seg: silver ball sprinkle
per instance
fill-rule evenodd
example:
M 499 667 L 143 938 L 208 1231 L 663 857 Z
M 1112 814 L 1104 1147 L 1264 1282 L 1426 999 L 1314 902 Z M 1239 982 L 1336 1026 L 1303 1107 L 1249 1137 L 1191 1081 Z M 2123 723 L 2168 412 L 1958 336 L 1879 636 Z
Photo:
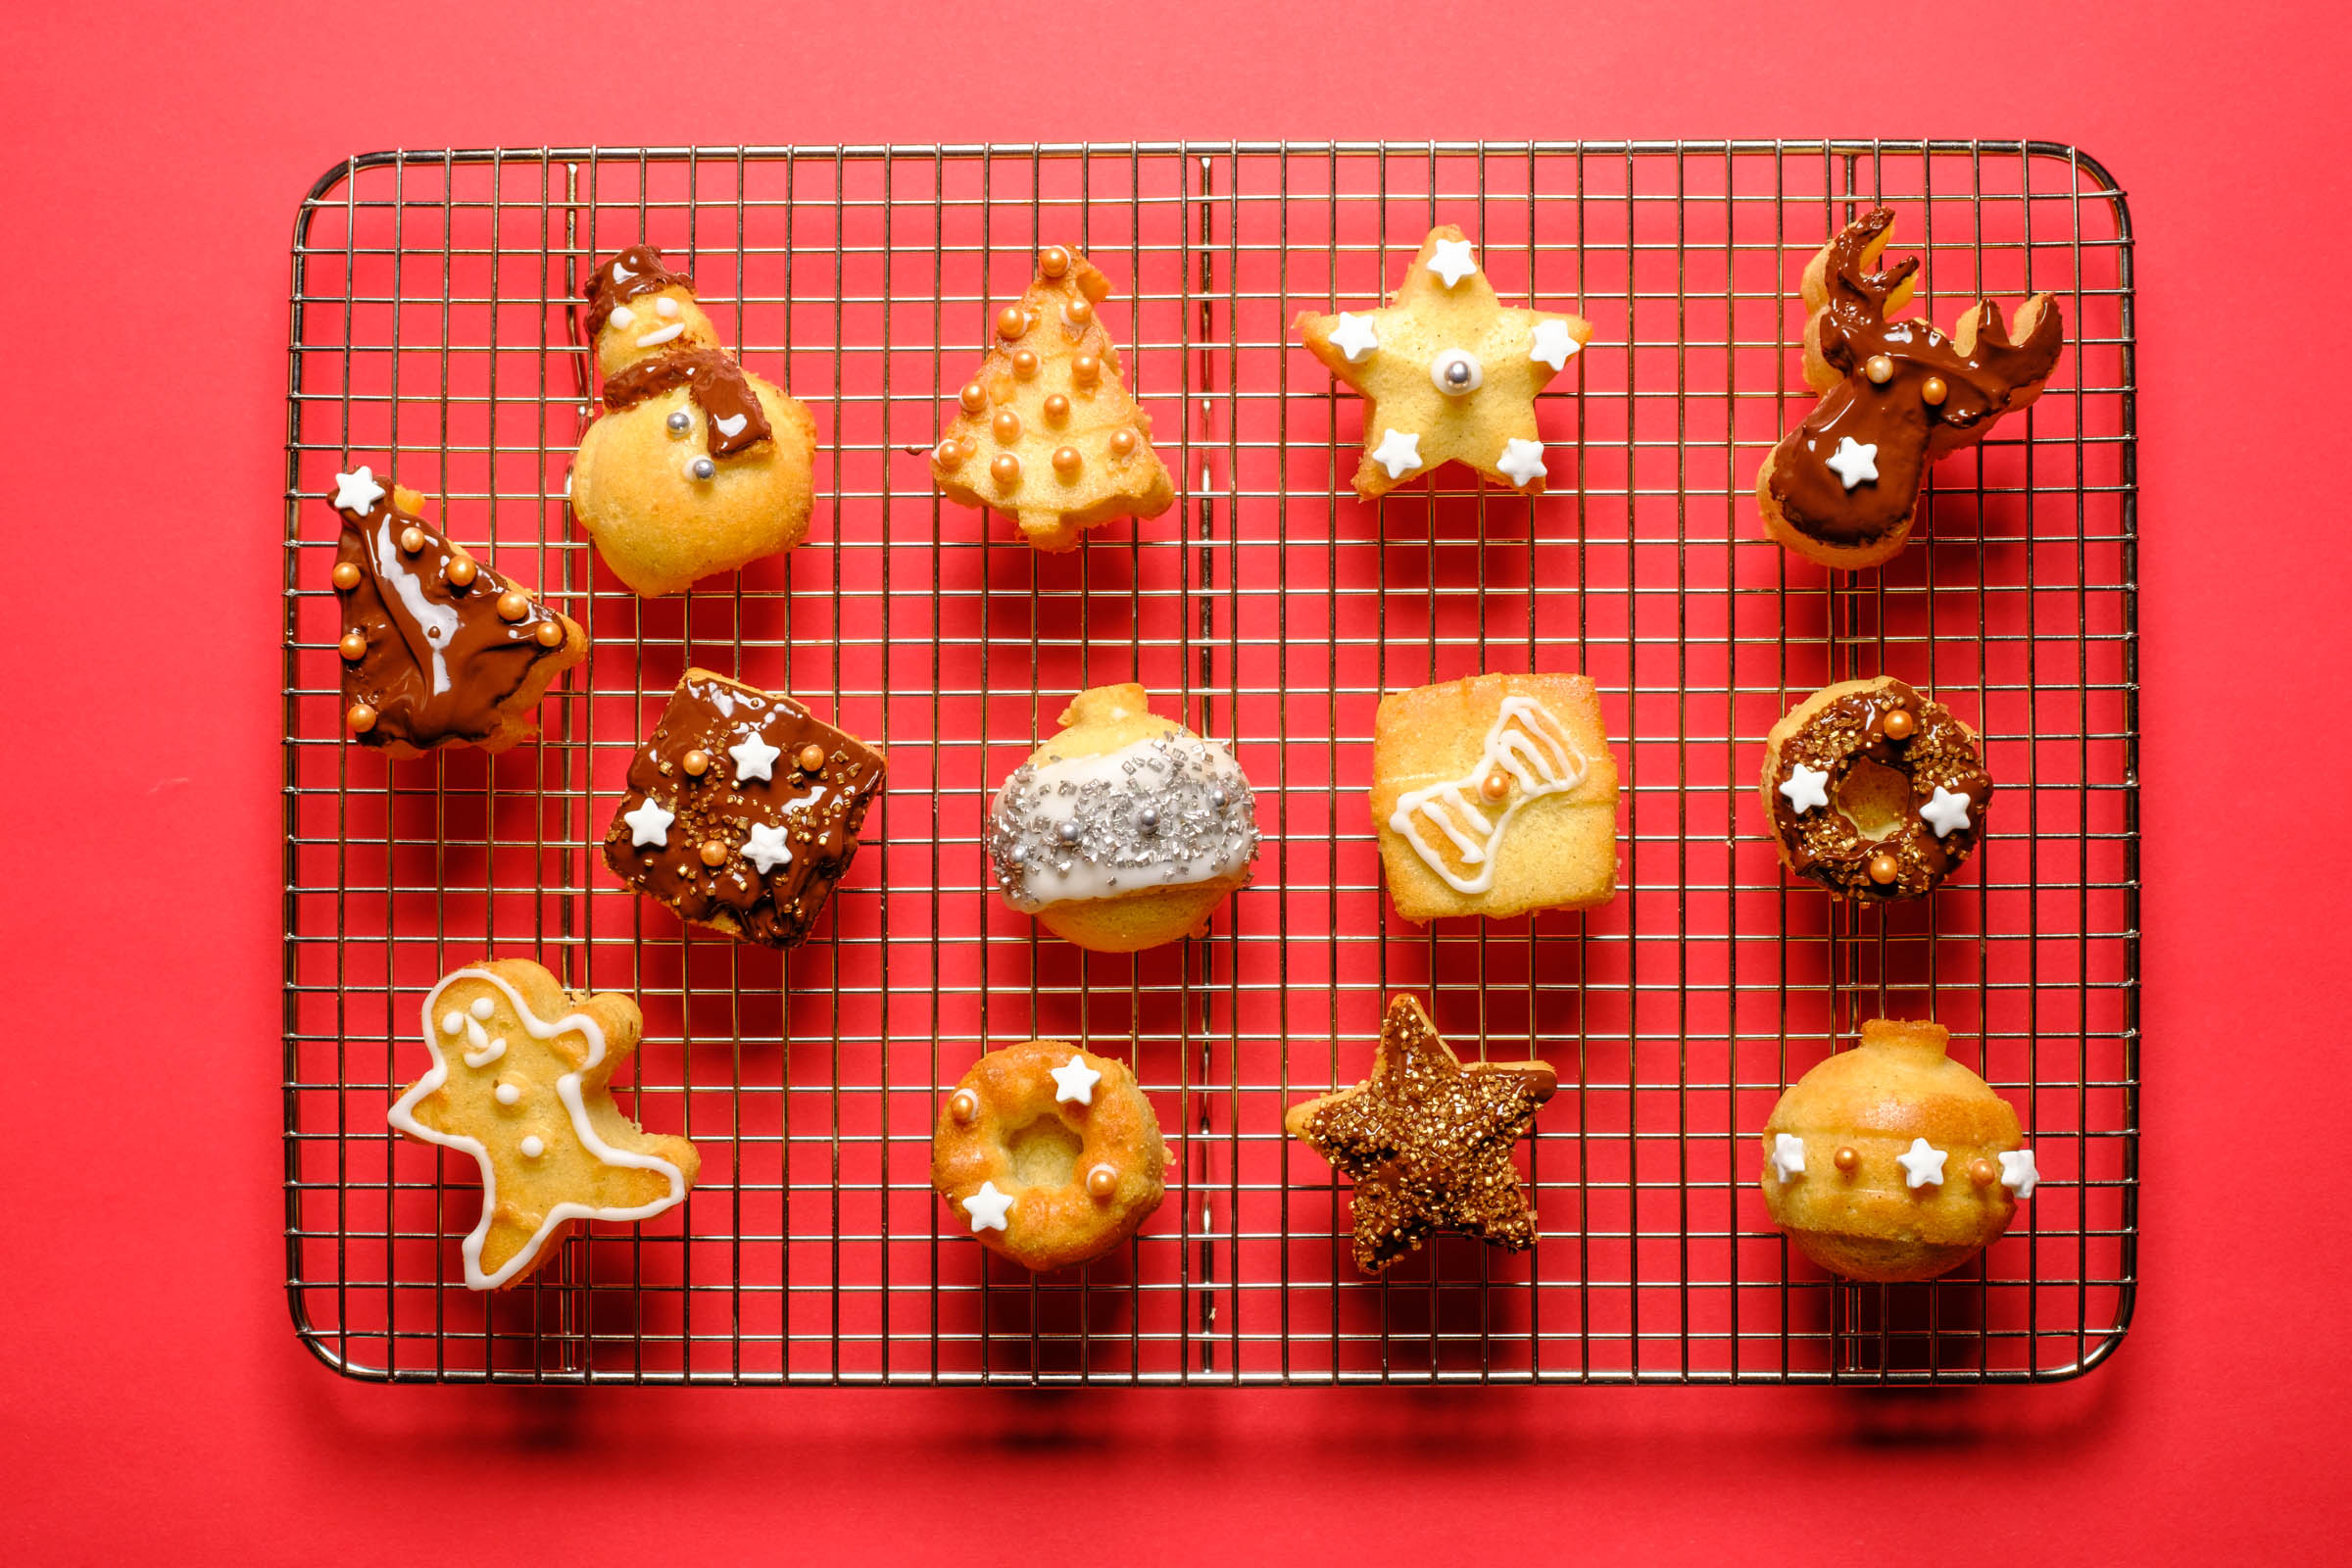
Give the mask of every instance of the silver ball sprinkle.
M 715 464 L 710 458 L 703 457 L 696 460 L 691 466 L 691 471 L 694 478 L 707 481 L 715 475 Z
M 1160 818 L 1157 807 L 1146 806 L 1138 813 L 1139 825 L 1146 831 L 1156 831 Z
M 1210 800 L 1213 807 L 1219 809 L 1225 808 L 1229 803 L 1229 796 L 1224 787 L 1220 785 L 1212 789 L 1210 793 Z
M 1065 818 L 1058 823 L 1056 832 L 1061 841 L 1065 843 L 1075 844 L 1081 836 L 1080 826 L 1074 818 Z
M 678 410 L 668 416 L 666 421 L 667 428 L 673 436 L 683 436 L 692 429 L 692 417 L 683 410 Z
M 1456 359 L 1449 362 L 1446 368 L 1445 377 L 1448 384 L 1457 387 L 1467 387 L 1471 377 L 1471 368 L 1465 360 Z

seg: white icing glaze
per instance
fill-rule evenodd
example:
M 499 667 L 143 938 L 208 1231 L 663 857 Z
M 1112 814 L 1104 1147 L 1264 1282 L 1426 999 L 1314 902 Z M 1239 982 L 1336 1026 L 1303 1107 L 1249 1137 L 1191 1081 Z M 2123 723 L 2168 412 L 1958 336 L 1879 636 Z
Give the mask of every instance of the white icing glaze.
M 389 584 L 405 610 L 427 641 L 432 690 L 437 695 L 452 689 L 444 652 L 459 626 L 459 612 L 453 605 L 435 603 L 425 597 L 420 577 L 403 564 L 394 526 L 394 514 L 387 512 L 371 543 L 375 553 L 378 580 Z
M 494 1097 L 499 1104 L 512 1106 L 519 1101 L 521 1094 L 520 1086 L 512 1082 L 502 1082 L 495 1087 Z
M 622 819 L 629 824 L 632 832 L 632 847 L 647 846 L 667 847 L 667 829 L 674 823 L 674 813 L 649 797 L 639 808 L 622 814 Z
M 1437 242 L 1428 265 L 1429 270 L 1439 275 L 1449 289 L 1463 278 L 1476 272 L 1478 268 L 1468 239 L 1442 239 Z
M 780 749 L 769 743 L 761 734 L 755 730 L 744 739 L 728 748 L 728 754 L 735 763 L 739 782 L 752 780 L 772 781 L 772 764 L 782 755 Z
M 1372 460 L 1386 468 L 1391 478 L 1396 479 L 1422 466 L 1419 450 L 1419 434 L 1398 431 L 1392 428 L 1385 430 L 1381 440 L 1371 454 Z
M 1938 839 L 1971 825 L 1968 810 L 1971 799 L 1968 794 L 1951 792 L 1939 785 L 1935 788 L 1933 798 L 1920 808 L 1919 814 L 1931 827 Z
M 1838 477 L 1848 492 L 1866 481 L 1874 482 L 1879 478 L 1874 460 L 1878 449 L 1876 444 L 1860 443 L 1848 436 L 1841 438 L 1837 452 L 1827 460 L 1827 465 Z
M 1536 478 L 1547 476 L 1547 468 L 1543 458 L 1542 442 L 1517 438 L 1508 438 L 1504 449 L 1497 462 L 1497 468 L 1512 480 L 1515 487 L 1523 489 Z
M 738 414 L 714 418 L 711 423 L 723 436 L 731 438 L 741 433 L 748 422 L 748 415 Z
M 608 317 L 608 326 L 625 329 L 635 324 L 636 316 L 633 310 L 625 305 L 616 305 Z
M 741 853 L 752 861 L 762 875 L 772 872 L 777 865 L 790 862 L 793 858 L 783 824 L 753 823 Z
M 1440 392 L 1450 397 L 1466 396 L 1483 385 L 1483 367 L 1475 356 L 1460 348 L 1447 348 L 1434 357 L 1429 368 L 1430 378 Z M 1466 367 L 1467 376 L 1458 383 L 1448 378 L 1455 366 Z
M 1789 778 L 1779 785 L 1779 791 L 1788 802 L 1796 814 L 1801 815 L 1809 809 L 1826 808 L 1829 803 L 1826 788 L 1829 775 L 1828 769 L 1816 769 L 1800 762 L 1792 764 Z
M 611 275 L 613 281 L 629 281 L 638 275 L 623 263 L 617 256 L 611 265 Z
M 1371 317 L 1340 312 L 1327 340 L 1342 352 L 1345 359 L 1351 364 L 1359 363 L 1378 349 L 1377 335 Z
M 1571 332 L 1565 319 L 1548 318 L 1536 322 L 1529 357 L 1531 361 L 1548 364 L 1555 372 L 1564 368 L 1567 360 L 1580 352 L 1584 345 Z
M 683 322 L 673 322 L 640 336 L 635 341 L 635 345 L 640 348 L 654 347 L 669 342 L 679 337 L 685 329 Z
M 991 1181 L 984 1181 L 978 1193 L 963 1200 L 963 1206 L 970 1218 L 970 1230 L 975 1234 L 984 1229 L 994 1229 L 1001 1232 L 1008 1230 L 1007 1213 L 1013 1198 L 998 1190 Z
M 1905 1173 L 1907 1186 L 1914 1190 L 1926 1185 L 1941 1185 L 1944 1179 L 1944 1166 L 1948 1155 L 1947 1152 L 1936 1150 L 1922 1137 L 1915 1137 L 1911 1147 L 1897 1158 Z
M 589 1120 L 581 1088 L 582 1076 L 603 1061 L 608 1047 L 601 1027 L 585 1013 L 569 1013 L 549 1022 L 538 1019 L 508 981 L 487 970 L 468 967 L 443 978 L 426 997 L 422 1009 L 426 1044 L 433 1056 L 432 1067 L 392 1105 L 386 1118 L 394 1129 L 426 1143 L 458 1150 L 477 1159 L 483 1186 L 480 1219 L 462 1244 L 468 1289 L 489 1290 L 499 1287 L 531 1264 L 548 1235 L 573 1218 L 632 1222 L 652 1217 L 683 1200 L 687 1189 L 683 1172 L 671 1162 L 651 1154 L 614 1149 L 604 1141 Z M 577 1030 L 588 1043 L 588 1054 L 580 1068 L 558 1078 L 556 1089 L 567 1111 L 575 1137 L 593 1158 L 612 1166 L 650 1170 L 667 1175 L 668 1193 L 649 1203 L 629 1208 L 604 1208 L 568 1200 L 554 1203 L 526 1244 L 494 1274 L 483 1274 L 480 1255 L 498 1203 L 495 1167 L 486 1147 L 475 1137 L 429 1128 L 415 1118 L 415 1105 L 443 1087 L 450 1069 L 432 1026 L 437 1004 L 450 986 L 468 979 L 488 983 L 502 993 L 531 1037 L 545 1040 Z
M 545 1142 L 536 1135 L 527 1135 L 518 1143 L 518 1150 L 527 1158 L 539 1158 L 545 1152 Z
M 1806 1169 L 1805 1151 L 1802 1139 L 1792 1134 L 1781 1133 L 1776 1135 L 1770 1160 L 1776 1180 L 1785 1183 L 1792 1176 L 1804 1174 Z
M 1465 895 L 1483 894 L 1491 888 L 1505 831 L 1518 810 L 1535 800 L 1575 789 L 1586 777 L 1587 761 L 1557 718 L 1533 698 L 1514 696 L 1503 699 L 1474 770 L 1464 777 L 1403 793 L 1389 820 L 1389 827 L 1406 840 L 1429 868 L 1456 892 Z M 1491 818 L 1474 794 L 1497 767 L 1510 774 L 1518 787 L 1498 816 Z M 1443 834 L 1476 875 L 1460 876 L 1421 834 L 1424 820 Z
M 2032 1199 L 2039 1179 L 2034 1154 L 2029 1148 L 1998 1153 L 2002 1185 L 2011 1189 L 2020 1200 Z
M 1020 894 L 1005 890 L 1007 905 L 1025 913 L 1068 901 L 1100 899 L 1139 889 L 1186 886 L 1232 876 L 1251 862 L 1257 845 L 1254 833 L 1226 834 L 1226 853 L 1207 853 L 1153 868 L 1146 882 L 1132 870 L 1083 855 L 1070 856 L 1066 872 L 1050 863 L 1027 866 Z M 1149 754 L 1163 738 L 1155 735 L 1101 756 L 1054 760 L 1035 767 L 1032 795 L 1036 819 L 1049 830 L 1073 819 L 1090 781 L 1124 782 L 1129 761 Z M 1225 748 L 1187 732 L 1164 737 L 1165 743 L 1183 749 L 1205 777 L 1226 786 L 1234 811 L 1250 797 L 1246 777 Z M 1125 884 L 1113 885 L 1126 869 Z
M 331 504 L 337 509 L 364 515 L 385 495 L 384 487 L 374 480 L 370 466 L 363 465 L 351 473 L 338 472 L 333 476 L 337 487 Z
M 1094 1088 L 1102 1074 L 1088 1066 L 1082 1055 L 1073 1054 L 1064 1066 L 1049 1071 L 1056 1084 L 1055 1102 L 1074 1102 L 1091 1106 Z

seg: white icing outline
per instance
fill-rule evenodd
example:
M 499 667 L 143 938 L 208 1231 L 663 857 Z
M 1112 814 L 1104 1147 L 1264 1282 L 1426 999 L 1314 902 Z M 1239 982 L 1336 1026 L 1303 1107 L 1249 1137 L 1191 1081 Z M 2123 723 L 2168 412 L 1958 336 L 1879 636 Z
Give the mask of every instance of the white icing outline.
M 1486 738 L 1476 772 L 1460 778 L 1401 794 L 1389 821 L 1390 828 L 1405 839 L 1430 868 L 1458 894 L 1475 895 L 1490 891 L 1497 863 L 1492 853 L 1499 848 L 1509 823 L 1522 808 L 1535 800 L 1577 789 L 1588 775 L 1589 762 L 1566 726 L 1533 697 L 1505 697 Z M 1498 765 L 1510 773 L 1520 786 L 1520 791 L 1493 823 L 1464 792 L 1477 787 Z M 1458 877 L 1421 836 L 1413 818 L 1425 814 L 1458 849 L 1466 866 L 1481 867 L 1476 878 Z M 1458 810 L 1467 821 L 1488 825 L 1483 844 L 1462 832 L 1450 812 Z M 1514 718 L 1522 719 L 1524 733 L 1505 733 Z M 1447 810 L 1429 808 L 1441 800 Z
M 587 1115 L 581 1084 L 584 1074 L 604 1060 L 607 1043 L 601 1027 L 585 1013 L 568 1013 L 551 1023 L 541 1023 L 512 985 L 495 972 L 467 967 L 443 978 L 426 997 L 422 1011 L 425 1041 L 433 1058 L 432 1067 L 396 1101 L 386 1115 L 389 1125 L 406 1136 L 471 1154 L 479 1165 L 482 1184 L 481 1217 L 462 1245 L 468 1290 L 495 1290 L 532 1264 L 549 1233 L 572 1219 L 637 1222 L 654 1216 L 683 1200 L 688 1186 L 678 1165 L 655 1155 L 614 1149 L 598 1136 Z M 497 1206 L 495 1167 L 484 1145 L 474 1137 L 432 1129 L 415 1119 L 414 1106 L 445 1084 L 450 1068 L 433 1026 L 435 1004 L 452 985 L 466 979 L 487 981 L 505 995 L 532 1038 L 548 1040 L 576 1030 L 588 1040 L 589 1053 L 580 1069 L 558 1077 L 556 1088 L 582 1147 L 600 1162 L 616 1167 L 665 1172 L 670 1190 L 665 1197 L 634 1208 L 603 1208 L 563 1200 L 552 1207 L 527 1243 L 496 1274 L 484 1275 L 479 1260 Z
M 430 602 L 424 595 L 420 578 L 400 564 L 400 551 L 392 528 L 398 514 L 387 512 L 375 537 L 374 546 L 378 580 L 389 585 L 425 639 L 430 655 L 432 693 L 439 696 L 452 688 L 443 650 L 459 626 L 460 615 L 454 606 Z

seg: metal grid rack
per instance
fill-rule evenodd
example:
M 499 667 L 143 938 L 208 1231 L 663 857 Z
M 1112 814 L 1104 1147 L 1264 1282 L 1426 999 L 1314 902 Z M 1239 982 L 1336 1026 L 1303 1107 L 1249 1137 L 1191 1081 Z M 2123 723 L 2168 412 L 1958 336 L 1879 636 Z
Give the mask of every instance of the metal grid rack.
M 2137 964 L 2135 554 L 2132 249 L 2123 194 L 2093 161 L 2054 144 L 1855 143 L 555 149 L 372 154 L 334 167 L 302 201 L 294 231 L 286 511 L 285 1183 L 290 1302 L 302 1341 L 346 1375 L 403 1381 L 739 1383 L 1930 1382 L 2054 1380 L 2098 1363 L 2131 1316 L 2136 1229 Z M 1978 293 L 2057 292 L 2071 347 L 2041 401 L 1935 471 L 1918 540 L 1883 569 L 1832 577 L 1762 539 L 1747 491 L 1761 455 L 1799 414 L 1797 271 L 1829 231 L 1877 199 L 1898 207 L 1897 252 L 1924 255 L 1921 305 L 1945 323 Z M 477 1213 L 472 1164 L 391 1137 L 383 1108 L 422 1065 L 417 1000 L 443 971 L 486 954 L 535 956 L 572 985 L 636 994 L 648 1027 L 624 1104 L 704 1148 L 706 1180 L 681 1210 L 574 1238 L 535 1284 L 492 1298 L 463 1289 L 455 1247 Z M 808 546 L 675 599 L 640 603 L 598 565 L 561 505 L 590 383 L 570 301 L 593 260 L 645 237 L 691 270 L 723 335 L 817 413 L 819 515 Z M 1495 667 L 1592 673 L 1625 774 L 1620 896 L 1593 913 L 1408 926 L 1388 909 L 1366 808 L 1373 709 L 1382 690 Z M 789 691 L 889 751 L 892 782 L 817 939 L 782 956 L 697 932 L 616 885 L 594 853 L 630 751 L 690 660 Z M 1756 1132 L 1782 1087 L 1876 1013 L 1940 1017 L 1963 1058 L 2017 1103 L 2047 1176 L 2008 1238 L 1948 1282 L 1883 1289 L 1830 1281 L 1769 1228 L 1755 1185 Z M 1040 935 L 992 895 L 978 834 L 987 798 L 1077 688 L 1129 677 L 1233 750 L 1260 791 L 1259 875 L 1200 940 L 1132 956 L 1090 956 Z M 355 461 L 434 496 L 449 531 L 589 627 L 593 657 L 544 701 L 539 744 L 393 764 L 340 741 L 328 474 Z M 1535 501 L 1446 475 L 1368 507 L 1346 489 L 1361 414 L 1289 335 L 1296 312 L 1375 300 L 1435 220 L 1462 223 L 1501 293 L 1589 317 L 1598 335 L 1541 405 L 1554 489 Z M 1104 314 L 1180 487 L 1175 511 L 1050 559 L 931 490 L 923 453 L 1041 242 L 1082 246 L 1118 287 Z M 1517 1257 L 1449 1238 L 1374 1282 L 1348 1261 L 1345 1183 L 1281 1133 L 1281 1106 L 1362 1075 L 1388 994 L 1415 990 L 1464 1055 L 1549 1056 L 1564 1081 L 1524 1152 L 1544 1240 Z M 1084 1270 L 1032 1279 L 946 1229 L 926 1172 L 935 1099 L 985 1046 L 1037 1035 L 1080 1037 L 1134 1063 L 1180 1155 L 1167 1201 L 1127 1250 Z M 1782 875 L 1752 795 L 1763 730 L 1809 689 L 1884 669 L 1932 687 L 1983 731 L 2003 796 L 1976 863 L 1930 902 L 1855 912 Z

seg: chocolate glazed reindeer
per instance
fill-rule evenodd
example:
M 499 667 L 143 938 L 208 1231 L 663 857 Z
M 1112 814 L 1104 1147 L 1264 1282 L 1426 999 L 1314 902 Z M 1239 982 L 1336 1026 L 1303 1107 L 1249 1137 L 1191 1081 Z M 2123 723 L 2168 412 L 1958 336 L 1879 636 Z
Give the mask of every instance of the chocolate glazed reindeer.
M 1803 299 L 1811 311 L 1804 343 L 1804 376 L 1822 398 L 1802 423 L 1775 446 L 1758 475 L 1756 493 L 1769 536 L 1798 554 L 1838 569 L 1860 569 L 1897 556 L 1907 542 L 1929 462 L 1982 440 L 2000 416 L 2037 398 L 2063 348 L 2063 320 L 2050 293 L 2034 293 L 2019 310 L 2013 335 L 1992 300 L 1983 300 L 1960 318 L 1949 339 L 1923 319 L 1887 319 L 1910 300 L 1916 256 L 1884 270 L 1872 270 L 1888 238 L 1894 214 L 1879 207 L 1845 227 L 1813 258 L 1802 278 Z

